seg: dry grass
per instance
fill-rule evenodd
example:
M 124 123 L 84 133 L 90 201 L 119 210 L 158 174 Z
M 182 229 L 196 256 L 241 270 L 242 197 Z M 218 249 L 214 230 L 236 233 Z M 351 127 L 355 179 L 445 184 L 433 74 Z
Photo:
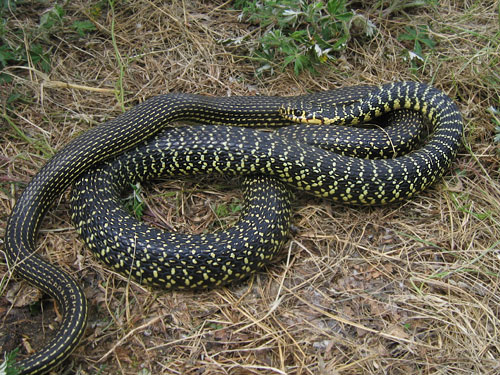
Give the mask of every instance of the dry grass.
M 167 5 L 148 0 L 121 3 L 116 8 L 114 32 L 123 70 L 123 104 L 115 94 L 120 78 L 120 66 L 111 39 L 112 14 L 104 7 L 100 12 L 87 1 L 76 0 L 65 7 L 69 19 L 83 19 L 92 13 L 100 31 L 80 40 L 63 33 L 51 38 L 53 69 L 47 77 L 32 70 L 13 69 L 14 83 L 2 86 L 0 94 L 3 103 L 14 90 L 31 99 L 28 104 L 18 103 L 6 113 L 33 142 L 22 139 L 6 121 L 1 122 L 0 185 L 0 238 L 17 195 L 50 155 L 77 134 L 120 113 L 145 98 L 171 91 L 219 95 L 273 94 L 287 95 L 348 85 L 410 79 L 430 82 L 456 100 L 466 120 L 465 144 L 447 176 L 429 190 L 400 205 L 372 208 L 347 207 L 297 194 L 294 221 L 295 230 L 280 260 L 243 284 L 199 293 L 154 291 L 126 281 L 97 262 L 78 240 L 69 220 L 67 195 L 49 214 L 40 237 L 40 252 L 72 273 L 84 285 L 91 307 L 89 326 L 82 344 L 64 365 L 81 374 L 401 374 L 495 374 L 500 372 L 500 280 L 500 195 L 498 146 L 493 143 L 493 122 L 486 108 L 499 105 L 500 92 L 498 3 L 442 0 L 436 8 L 422 7 L 386 15 L 378 9 L 364 8 L 357 10 L 376 24 L 380 35 L 370 42 L 351 40 L 349 48 L 334 64 L 322 67 L 318 77 L 305 73 L 296 78 L 290 70 L 259 79 L 254 76 L 255 68 L 242 47 L 224 47 L 220 41 L 252 32 L 223 1 L 174 1 Z M 0 269 L 3 280 L 0 303 L 0 343 L 5 351 L 21 344 L 21 332 L 28 338 L 22 349 L 40 346 L 53 331 L 55 315 L 50 301 L 42 305 L 44 313 L 31 317 L 25 305 L 39 299 L 29 286 L 11 277 L 2 258 Z M 219 219 L 199 201 L 208 200 L 210 207 L 231 202 L 239 194 L 212 182 L 193 193 L 193 182 L 172 181 L 161 189 L 180 189 L 171 203 L 153 205 L 155 211 L 162 211 L 167 225 L 204 230 Z M 437 45 L 422 70 L 414 76 L 403 56 L 403 44 L 396 39 L 406 25 L 430 25 Z M 21 24 L 37 23 L 39 9 L 18 19 Z M 37 319 L 32 331 L 25 329 L 30 319 Z

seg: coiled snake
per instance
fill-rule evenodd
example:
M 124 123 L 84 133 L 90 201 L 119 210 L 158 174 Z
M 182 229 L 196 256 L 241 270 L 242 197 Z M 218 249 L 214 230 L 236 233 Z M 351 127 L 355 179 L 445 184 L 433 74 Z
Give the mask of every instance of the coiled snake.
M 81 288 L 71 277 L 34 254 L 36 235 L 42 219 L 49 207 L 65 188 L 92 166 L 137 145 L 136 154 L 148 155 L 141 161 L 133 156 L 125 156 L 118 163 L 126 164 L 127 175 L 140 163 L 144 179 L 160 170 L 168 174 L 205 173 L 214 172 L 249 175 L 264 174 L 318 196 L 354 204 L 379 204 L 402 200 L 423 190 L 445 172 L 456 154 L 462 135 L 462 118 L 455 104 L 442 92 L 427 85 L 411 82 L 398 82 L 376 87 L 358 87 L 290 98 L 268 97 L 242 97 L 210 98 L 196 95 L 172 94 L 154 97 L 112 120 L 92 129 L 72 141 L 47 162 L 22 193 L 13 210 L 6 227 L 5 246 L 9 266 L 15 273 L 55 298 L 63 310 L 63 318 L 57 335 L 43 349 L 19 363 L 23 374 L 44 373 L 60 363 L 78 344 L 86 326 L 87 304 Z M 207 286 L 241 278 L 265 264 L 284 240 L 288 218 L 273 225 L 274 219 L 269 221 L 273 234 L 261 236 L 258 243 L 274 242 L 272 247 L 263 246 L 253 254 L 234 257 L 229 251 L 219 258 L 208 249 L 204 255 L 199 247 L 191 248 L 180 262 L 173 263 L 178 257 L 171 248 L 157 251 L 159 258 L 148 262 L 149 254 L 141 250 L 126 243 L 121 251 L 109 245 L 109 237 L 103 237 L 99 245 L 85 235 L 90 247 L 104 246 L 96 250 L 105 261 L 140 280 L 169 287 Z M 228 128 L 215 125 L 266 127 L 290 125 L 291 121 L 330 125 L 357 124 L 398 109 L 410 109 L 420 112 L 433 126 L 432 134 L 423 147 L 406 155 L 391 159 L 369 160 L 331 153 L 315 146 L 307 146 L 292 139 L 301 135 L 280 136 L 244 128 Z M 259 199 L 261 192 L 251 187 L 274 182 L 254 177 L 247 182 L 248 202 Z M 195 121 L 206 125 L 181 128 L 169 128 L 159 138 L 143 143 L 175 121 Z M 367 135 L 364 146 L 354 146 L 354 154 L 365 155 L 361 149 L 370 148 L 377 140 Z M 80 217 L 78 208 L 72 216 L 82 234 L 89 217 Z M 265 221 L 249 202 L 248 208 L 256 223 Z M 265 229 L 250 225 L 245 229 L 248 235 Z M 283 202 L 282 213 L 287 213 L 287 192 L 278 202 Z M 146 233 L 143 245 L 147 250 L 152 237 Z M 270 194 L 284 191 L 279 181 Z M 394 145 L 382 140 L 383 149 L 394 149 Z M 201 238 L 206 246 L 212 246 L 214 239 Z M 73 205 L 81 208 L 84 204 L 75 197 Z M 165 158 L 158 165 L 151 162 L 158 156 Z M 244 249 L 250 241 L 243 241 Z

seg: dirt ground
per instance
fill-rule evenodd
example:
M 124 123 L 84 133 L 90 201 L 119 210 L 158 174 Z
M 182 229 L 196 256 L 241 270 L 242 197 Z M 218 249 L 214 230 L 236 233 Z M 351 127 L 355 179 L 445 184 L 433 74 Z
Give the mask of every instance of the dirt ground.
M 76 20 L 91 20 L 97 29 L 78 38 L 65 27 L 41 42 L 50 47 L 51 70 L 44 74 L 33 61 L 29 66 L 4 68 L 13 80 L 0 86 L 2 104 L 0 170 L 0 239 L 4 237 L 6 221 L 18 196 L 30 179 L 53 153 L 77 135 L 152 96 L 173 91 L 211 95 L 293 95 L 345 86 L 408 80 L 426 82 L 446 92 L 458 105 L 465 121 L 465 140 L 450 171 L 429 189 L 404 203 L 379 207 L 349 207 L 296 192 L 294 201 L 293 232 L 279 257 L 273 264 L 241 284 L 200 292 L 174 292 L 150 289 L 132 282 L 101 265 L 82 244 L 70 222 L 69 194 L 65 194 L 46 216 L 39 239 L 39 253 L 72 274 L 84 287 L 90 306 L 89 324 L 81 345 L 56 373 L 73 374 L 500 374 L 500 311 L 499 307 L 500 229 L 499 149 L 494 139 L 500 115 L 491 112 L 500 109 L 500 4 L 492 1 L 443 1 L 416 7 L 396 7 L 408 1 L 351 2 L 349 7 L 375 24 L 377 35 L 369 39 L 352 34 L 345 50 L 335 55 L 336 59 L 320 66 L 316 75 L 306 71 L 296 76 L 291 67 L 256 77 L 257 62 L 249 58 L 247 38 L 256 38 L 261 30 L 238 19 L 240 13 L 227 1 L 120 1 L 111 13 L 109 3 L 78 0 L 64 4 L 64 21 L 67 25 Z M 212 230 L 234 223 L 241 194 L 236 181 L 209 178 L 200 180 L 169 180 L 146 188 L 145 220 L 186 232 Z M 3 353 L 19 347 L 19 358 L 44 345 L 55 331 L 60 314 L 54 302 L 14 276 L 0 256 L 0 347 Z M 429 25 L 429 36 L 437 45 L 425 50 L 426 59 L 414 70 L 406 52 L 413 43 L 398 39 L 408 26 Z M 53 2 L 27 2 L 10 22 L 27 29 L 36 25 Z M 242 45 L 226 42 L 244 36 Z M 13 95 L 21 97 L 10 103 Z

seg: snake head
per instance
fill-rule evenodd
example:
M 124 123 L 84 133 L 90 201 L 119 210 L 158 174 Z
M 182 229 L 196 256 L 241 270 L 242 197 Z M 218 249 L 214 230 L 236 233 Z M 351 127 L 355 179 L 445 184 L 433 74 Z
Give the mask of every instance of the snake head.
M 323 110 L 320 107 L 312 109 L 305 109 L 290 105 L 283 105 L 280 109 L 280 114 L 283 118 L 292 122 L 298 123 L 302 123 L 322 125 L 328 123 L 327 119 L 322 114 Z

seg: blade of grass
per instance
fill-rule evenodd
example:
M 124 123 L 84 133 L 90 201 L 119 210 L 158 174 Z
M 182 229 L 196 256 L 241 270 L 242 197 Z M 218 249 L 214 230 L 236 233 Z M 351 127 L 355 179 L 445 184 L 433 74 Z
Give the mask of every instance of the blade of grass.
M 115 17 L 114 4 L 114 0 L 109 0 L 108 2 L 111 9 L 111 38 L 116 60 L 120 71 L 119 74 L 118 83 L 117 81 L 118 89 L 117 98 L 119 102 L 121 108 L 123 112 L 125 112 L 124 97 L 124 89 L 123 85 L 124 71 L 124 66 L 122 58 L 116 41 L 115 30 Z

